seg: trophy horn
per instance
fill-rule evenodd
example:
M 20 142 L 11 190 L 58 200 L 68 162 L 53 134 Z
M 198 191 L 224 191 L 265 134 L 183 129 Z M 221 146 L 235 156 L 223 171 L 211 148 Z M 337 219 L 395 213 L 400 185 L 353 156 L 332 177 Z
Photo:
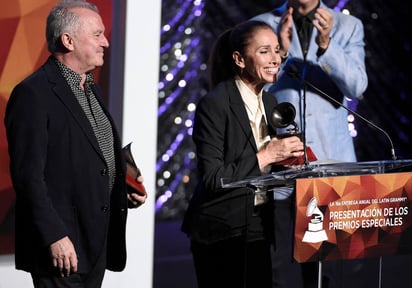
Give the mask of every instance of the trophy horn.
M 282 134 L 278 132 L 275 137 L 279 139 L 292 136 L 297 136 L 301 139 L 301 135 L 299 132 L 299 128 L 297 124 L 294 120 L 296 115 L 296 109 L 291 103 L 287 102 L 283 102 L 275 106 L 270 117 L 270 123 L 275 131 L 277 128 L 286 128 L 286 132 Z M 310 147 L 306 146 L 304 155 L 297 157 L 292 157 L 276 163 L 279 165 L 299 165 L 306 164 L 307 161 L 316 161 L 317 159 L 315 155 L 312 151 Z M 290 125 L 294 127 L 287 128 Z
M 295 108 L 291 103 L 287 102 L 283 102 L 275 106 L 272 112 L 270 119 L 272 125 L 276 128 L 284 128 L 290 125 L 295 125 L 294 118 L 295 120 L 296 112 Z

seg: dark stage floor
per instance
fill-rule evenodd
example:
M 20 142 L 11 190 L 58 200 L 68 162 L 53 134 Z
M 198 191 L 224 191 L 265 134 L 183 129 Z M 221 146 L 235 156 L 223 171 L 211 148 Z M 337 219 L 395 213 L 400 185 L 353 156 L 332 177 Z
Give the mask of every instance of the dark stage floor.
M 193 288 L 197 287 L 196 282 L 194 269 L 189 247 L 189 239 L 180 230 L 181 221 L 163 221 L 161 222 L 156 222 L 155 229 L 155 235 L 153 283 L 153 288 L 172 288 L 176 287 L 181 288 Z
M 167 221 L 165 222 L 157 222 L 155 228 L 154 274 L 153 283 L 153 288 L 196 288 L 196 282 L 192 260 L 189 248 L 189 239 L 180 230 L 180 221 Z M 338 282 L 337 287 L 342 288 L 407 288 L 412 287 L 412 277 L 411 273 L 412 265 L 412 255 L 405 256 L 383 257 L 382 262 L 382 272 L 379 282 L 379 259 L 369 259 L 360 261 L 356 260 L 340 266 L 344 275 Z

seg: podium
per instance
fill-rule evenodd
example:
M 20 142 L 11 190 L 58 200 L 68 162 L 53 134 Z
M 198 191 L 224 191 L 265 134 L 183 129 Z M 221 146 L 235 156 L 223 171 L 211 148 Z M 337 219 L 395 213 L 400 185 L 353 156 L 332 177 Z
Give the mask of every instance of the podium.
M 353 175 L 378 174 L 387 173 L 408 172 L 412 171 L 412 159 L 405 160 L 390 160 L 361 162 L 343 162 L 331 163 L 313 162 L 306 166 L 299 167 L 285 170 L 257 177 L 252 177 L 236 181 L 228 178 L 222 178 L 221 181 L 222 188 L 245 187 L 249 186 L 250 187 L 271 188 L 278 187 L 294 187 L 297 179 L 307 178 L 324 177 L 344 176 Z
M 412 160 L 388 160 L 382 161 L 344 163 L 319 163 L 313 162 L 306 166 L 286 170 L 261 176 L 234 181 L 230 179 L 221 179 L 222 188 L 243 187 L 250 187 L 255 189 L 256 193 L 267 193 L 267 191 L 289 188 L 296 198 L 294 242 L 294 259 L 299 263 L 319 261 L 318 278 L 318 288 L 322 286 L 322 261 L 349 259 L 360 259 L 374 257 L 379 257 L 379 288 L 381 284 L 382 257 L 401 254 L 412 254 Z

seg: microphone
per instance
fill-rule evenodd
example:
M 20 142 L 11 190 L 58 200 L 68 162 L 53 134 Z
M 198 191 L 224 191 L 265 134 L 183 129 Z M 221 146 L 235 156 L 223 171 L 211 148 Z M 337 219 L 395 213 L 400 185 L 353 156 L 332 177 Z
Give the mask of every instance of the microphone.
M 395 160 L 397 159 L 395 152 L 394 146 L 392 140 L 387 132 L 372 122 L 361 115 L 335 99 L 312 84 L 308 81 L 302 78 L 302 77 L 298 69 L 294 64 L 290 64 L 288 70 L 286 71 L 287 75 L 293 78 L 297 78 L 302 81 L 307 85 L 321 94 L 327 98 L 331 101 L 335 103 L 361 119 L 385 135 L 389 141 L 391 147 L 391 151 L 392 159 Z

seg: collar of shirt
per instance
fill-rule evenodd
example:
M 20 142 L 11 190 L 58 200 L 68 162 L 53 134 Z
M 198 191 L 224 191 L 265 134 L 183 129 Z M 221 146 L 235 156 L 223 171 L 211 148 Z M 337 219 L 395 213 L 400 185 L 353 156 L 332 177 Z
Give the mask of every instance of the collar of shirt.
M 79 74 L 72 70 L 68 67 L 55 58 L 55 62 L 56 64 L 59 68 L 62 73 L 63 77 L 65 78 L 72 90 L 81 88 L 80 84 L 82 79 L 80 74 Z M 94 81 L 93 75 L 91 73 L 87 73 L 86 76 L 86 82 L 84 83 L 93 83 Z
M 320 4 L 318 4 L 315 8 L 305 15 L 303 15 L 299 13 L 295 10 L 293 12 L 293 17 L 297 32 L 301 45 L 303 54 L 306 55 L 308 49 L 309 41 L 311 37 L 313 26 L 312 22 L 314 18 L 314 15 Z
M 303 25 L 307 24 L 311 24 L 314 18 L 314 15 L 316 11 L 319 7 L 319 3 L 317 6 L 308 13 L 305 16 L 296 11 L 298 10 L 294 10 L 293 13 L 293 18 L 296 26 L 299 28 Z
M 255 118 L 259 105 L 259 101 L 263 100 L 262 99 L 262 93 L 263 89 L 262 89 L 257 96 L 238 76 L 236 76 L 235 81 L 237 87 L 241 95 L 243 101 L 245 105 L 249 119 L 251 122 L 255 123 Z M 263 103 L 262 101 L 261 110 L 261 111 L 265 118 L 266 120 L 266 117 Z

